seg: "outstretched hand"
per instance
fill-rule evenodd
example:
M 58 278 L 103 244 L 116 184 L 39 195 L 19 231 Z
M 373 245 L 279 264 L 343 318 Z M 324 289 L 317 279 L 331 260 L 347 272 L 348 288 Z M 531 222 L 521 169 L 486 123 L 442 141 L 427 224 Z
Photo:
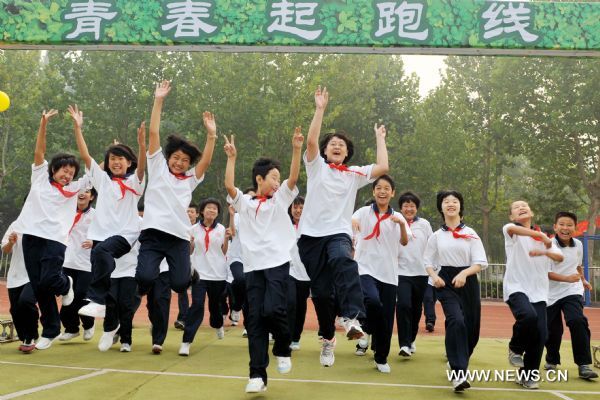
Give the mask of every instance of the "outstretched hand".
M 385 125 L 380 125 L 378 128 L 377 123 L 375 123 L 374 128 L 375 134 L 378 139 L 380 137 L 385 139 L 386 135 L 386 130 Z
M 155 93 L 155 98 L 158 99 L 163 99 L 167 96 L 171 89 L 170 81 L 166 80 L 161 81 L 163 82 L 157 84 L 156 86 Z
M 231 139 L 229 140 L 226 135 L 224 136 L 225 140 L 224 150 L 228 158 L 235 158 L 237 155 L 237 151 L 235 147 L 234 140 L 234 135 L 231 135 Z
M 322 90 L 320 84 L 315 92 L 315 104 L 317 109 L 325 109 L 328 103 L 329 95 L 329 94 L 326 87 L 325 86 Z
M 137 141 L 139 146 L 141 147 L 145 147 L 146 139 L 146 130 L 145 121 L 142 121 L 140 125 L 137 130 Z
M 41 118 L 41 122 L 43 123 L 47 123 L 49 119 L 58 114 L 58 111 L 54 109 L 51 109 L 47 111 L 45 110 L 43 110 Z
M 82 128 L 83 124 L 83 114 L 81 110 L 79 110 L 77 105 L 71 106 L 73 105 L 69 105 L 67 110 L 73 121 L 75 126 L 79 128 Z
M 211 137 L 216 138 L 217 134 L 216 133 L 216 124 L 214 116 L 211 112 L 205 111 L 203 114 L 203 121 L 204 125 L 208 132 L 208 136 Z
M 294 149 L 301 149 L 304 141 L 304 137 L 301 131 L 301 127 L 296 127 L 294 131 L 293 139 L 292 140 L 292 144 Z

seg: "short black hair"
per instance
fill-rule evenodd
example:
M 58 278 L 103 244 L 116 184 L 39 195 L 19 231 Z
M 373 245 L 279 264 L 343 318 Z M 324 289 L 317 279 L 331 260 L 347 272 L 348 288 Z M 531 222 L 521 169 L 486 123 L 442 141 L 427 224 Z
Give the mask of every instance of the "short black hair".
M 74 178 L 78 175 L 80 168 L 79 162 L 75 156 L 71 154 L 65 153 L 58 153 L 52 158 L 48 167 L 48 172 L 51 179 L 56 172 L 63 167 L 68 166 L 74 167 L 75 169 Z
M 255 189 L 258 189 L 257 176 L 261 176 L 264 179 L 267 175 L 272 169 L 282 170 L 279 162 L 275 160 L 268 158 L 259 158 L 254 164 L 252 170 L 252 179 Z
M 218 210 L 218 214 L 216 220 L 218 220 L 218 219 L 221 214 L 221 205 L 218 199 L 211 197 L 210 197 L 201 201 L 198 207 L 198 211 L 201 217 L 203 218 L 203 212 L 206 206 L 210 204 L 215 204 Z
M 408 191 L 406 191 L 400 195 L 398 202 L 399 207 L 402 208 L 403 203 L 407 203 L 411 202 L 415 204 L 417 209 L 419 209 L 420 205 L 420 199 L 415 193 Z
M 303 205 L 305 202 L 305 198 L 302 196 L 298 195 L 293 201 L 291 205 L 288 208 L 288 214 L 291 220 L 293 221 L 292 210 L 293 206 L 298 205 Z
M 453 196 L 457 198 L 460 203 L 459 215 L 462 219 L 464 210 L 464 202 L 463 197 L 461 193 L 455 190 L 448 190 L 444 191 L 439 191 L 437 194 L 437 208 L 440 214 L 444 217 L 442 210 L 442 203 L 445 198 L 449 196 Z
M 321 140 L 319 146 L 321 156 L 327 161 L 325 154 L 325 150 L 330 140 L 335 137 L 341 139 L 346 143 L 348 154 L 343 161 L 344 164 L 348 162 L 352 157 L 354 153 L 354 146 L 351 140 L 344 131 L 338 131 L 325 135 Z
M 197 146 L 186 139 L 177 135 L 169 135 L 166 140 L 166 144 L 164 150 L 166 159 L 168 160 L 174 152 L 179 150 L 181 151 L 190 157 L 190 165 L 194 165 L 198 161 L 202 154 L 200 150 Z
M 196 204 L 192 202 L 188 205 L 188 209 L 190 208 L 194 208 L 198 214 L 199 212 L 199 208 L 198 204 Z
M 98 195 L 97 190 L 93 187 L 89 190 L 91 194 L 92 197 L 93 195 L 93 198 L 92 202 L 97 199 Z
M 104 169 L 107 174 L 112 178 L 112 174 L 109 168 L 109 158 L 111 154 L 120 157 L 124 157 L 132 163 L 128 169 L 127 168 L 126 174 L 131 174 L 136 171 L 138 161 L 136 156 L 132 149 L 128 146 L 124 144 L 112 144 L 107 150 L 105 154 L 104 161 Z
M 556 213 L 554 221 L 555 225 L 557 223 L 559 218 L 565 217 L 569 218 L 573 220 L 576 225 L 578 222 L 576 214 L 566 211 L 560 211 Z
M 390 185 L 393 192 L 395 189 L 395 183 L 391 177 L 391 176 L 390 176 L 386 174 L 380 176 L 373 182 L 372 186 L 373 190 L 379 182 L 380 180 L 384 180 L 388 182 Z

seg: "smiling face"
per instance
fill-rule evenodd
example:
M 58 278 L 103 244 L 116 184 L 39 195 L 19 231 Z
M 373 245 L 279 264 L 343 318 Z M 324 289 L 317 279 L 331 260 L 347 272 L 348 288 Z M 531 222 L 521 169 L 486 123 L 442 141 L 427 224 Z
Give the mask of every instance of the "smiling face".
M 460 216 L 460 212 L 461 206 L 460 200 L 456 197 L 452 195 L 448 195 L 442 200 L 441 205 L 442 212 L 445 217 L 453 217 Z
M 394 196 L 395 192 L 391 185 L 387 180 L 383 179 L 379 179 L 374 188 L 373 189 L 373 196 L 377 205 L 379 209 L 387 209 L 391 200 Z
M 333 136 L 326 145 L 324 153 L 327 161 L 338 165 L 343 163 L 348 155 L 348 148 L 346 142 L 342 139 L 338 137 Z
M 403 215 L 407 221 L 411 221 L 415 218 L 418 211 L 418 209 L 415 203 L 411 201 L 405 201 L 402 205 L 400 210 Z
M 52 179 L 58 183 L 62 186 L 65 186 L 72 182 L 76 171 L 76 167 L 69 165 L 65 165 L 53 172 Z
M 280 185 L 280 174 L 279 169 L 273 168 L 267 174 L 264 178 L 258 174 L 256 177 L 256 181 L 258 186 L 258 190 L 257 194 L 265 196 L 272 196 L 278 189 Z
M 509 219 L 513 222 L 517 222 L 526 226 L 529 227 L 531 220 L 534 215 L 531 210 L 527 202 L 523 201 L 516 201 L 511 204 L 510 213 Z
M 191 163 L 191 159 L 189 155 L 180 150 L 175 150 L 171 155 L 168 160 L 168 165 L 169 169 L 172 173 L 177 175 L 184 174 L 190 167 Z
M 297 223 L 299 220 L 301 216 L 303 210 L 304 204 L 293 204 L 292 207 L 291 212 L 294 223 Z
M 198 218 L 198 212 L 196 208 L 197 207 L 188 207 L 187 212 L 187 214 L 191 224 L 195 224 Z
M 125 176 L 129 167 L 131 168 L 132 162 L 125 157 L 110 153 L 108 159 L 108 167 L 113 176 L 120 177 Z
M 554 231 L 561 242 L 566 243 L 570 241 L 574 234 L 576 230 L 576 222 L 572 218 L 565 216 L 558 218 L 556 222 L 553 226 Z
M 205 223 L 205 225 L 209 225 L 213 223 L 217 217 L 219 212 L 218 206 L 217 205 L 212 203 L 207 203 L 209 204 L 206 204 L 202 212 L 203 219 Z
M 93 198 L 92 194 L 90 190 L 84 191 L 85 190 L 80 190 L 77 199 L 77 206 L 78 210 L 82 211 L 86 209 L 89 205 L 93 199 Z

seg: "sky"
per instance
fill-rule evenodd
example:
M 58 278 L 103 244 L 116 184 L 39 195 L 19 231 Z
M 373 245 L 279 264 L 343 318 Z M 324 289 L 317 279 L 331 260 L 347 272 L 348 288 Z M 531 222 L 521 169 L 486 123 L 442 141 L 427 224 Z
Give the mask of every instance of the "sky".
M 442 75 L 445 71 L 445 66 L 444 62 L 445 56 L 429 55 L 401 55 L 407 74 L 416 73 L 420 79 L 419 93 L 422 98 L 426 97 L 430 90 L 434 89 L 441 83 Z

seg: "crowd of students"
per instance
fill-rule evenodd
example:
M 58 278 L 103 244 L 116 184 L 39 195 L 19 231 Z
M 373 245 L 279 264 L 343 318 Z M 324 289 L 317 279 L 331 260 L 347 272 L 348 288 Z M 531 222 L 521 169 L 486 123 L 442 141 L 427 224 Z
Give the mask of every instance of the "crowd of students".
M 203 120 L 207 135 L 203 152 L 186 138 L 170 135 L 162 149 L 159 131 L 163 103 L 172 87 L 167 80 L 156 86 L 147 149 L 145 123 L 137 129 L 138 153 L 125 144 L 111 144 L 100 165 L 89 155 L 83 134 L 83 113 L 75 106 L 69 106 L 76 143 L 86 172 L 77 180 L 80 164 L 76 156 L 60 153 L 45 161 L 47 124 L 57 110 L 43 111 L 34 152 L 30 190 L 18 219 L 10 225 L 2 241 L 2 252 L 13 252 L 7 282 L 11 313 L 24 353 L 50 348 L 54 340 L 69 341 L 83 333 L 83 340 L 93 340 L 96 318 L 104 318 L 98 349 L 105 352 L 120 340 L 120 352 L 132 351 L 132 319 L 144 295 L 152 328 L 152 353 L 161 354 L 168 328 L 171 289 L 179 294 L 180 312 L 174 325 L 183 331 L 179 354 L 187 357 L 204 316 L 205 301 L 208 297 L 209 324 L 223 340 L 225 314 L 235 326 L 242 320 L 247 334 L 250 363 L 246 393 L 262 392 L 267 389 L 270 339 L 279 374 L 292 371 L 292 351 L 299 350 L 309 296 L 314 306 L 319 324 L 321 366 L 330 367 L 335 363 L 336 323 L 343 327 L 347 339 L 358 339 L 355 354 L 363 357 L 371 347 L 378 372 L 391 373 L 388 361 L 395 317 L 401 357 L 413 357 L 424 298 L 440 300 L 445 316 L 447 369 L 466 372 L 480 333 L 481 305 L 477 273 L 487 267 L 487 256 L 477 233 L 463 222 L 465 203 L 461 192 L 450 190 L 437 193 L 437 208 L 444 224 L 434 232 L 429 222 L 418 215 L 421 199 L 411 191 L 400 194 L 397 211 L 391 207 L 397 191 L 389 171 L 385 126 L 375 124 L 376 163 L 365 166 L 347 166 L 355 151 L 351 139 L 341 131 L 321 137 L 321 126 L 330 95 L 324 87 L 315 91 L 315 111 L 306 139 L 298 126 L 291 136 L 291 162 L 286 180 L 278 160 L 259 158 L 252 167 L 252 187 L 242 192 L 236 184 L 236 138 L 224 137 L 226 162 L 224 184 L 227 194 L 229 226 L 219 223 L 224 213 L 222 201 L 208 196 L 197 206 L 191 204 L 192 194 L 209 168 L 218 136 L 214 115 L 204 111 Z M 571 333 L 574 357 L 581 378 L 597 378 L 591 367 L 590 332 L 583 310 L 583 292 L 591 287 L 582 275 L 582 243 L 573 237 L 577 220 L 574 213 L 558 212 L 552 239 L 532 225 L 533 214 L 525 200 L 511 203 L 508 223 L 503 228 L 507 259 L 503 294 L 515 318 L 508 354 L 510 364 L 524 371 L 539 370 L 544 346 L 547 350 L 545 369 L 556 369 L 559 364 L 563 314 Z M 358 189 L 372 184 L 373 200 L 354 211 Z M 303 160 L 307 177 L 306 197 L 299 196 L 297 184 Z M 460 393 L 471 386 L 466 376 L 456 375 L 452 388 Z M 539 388 L 537 380 L 525 377 L 518 382 L 526 388 Z M 426 319 L 427 330 L 434 330 L 435 315 Z M 193 298 L 188 310 L 188 288 Z M 38 334 L 38 318 L 43 330 Z

